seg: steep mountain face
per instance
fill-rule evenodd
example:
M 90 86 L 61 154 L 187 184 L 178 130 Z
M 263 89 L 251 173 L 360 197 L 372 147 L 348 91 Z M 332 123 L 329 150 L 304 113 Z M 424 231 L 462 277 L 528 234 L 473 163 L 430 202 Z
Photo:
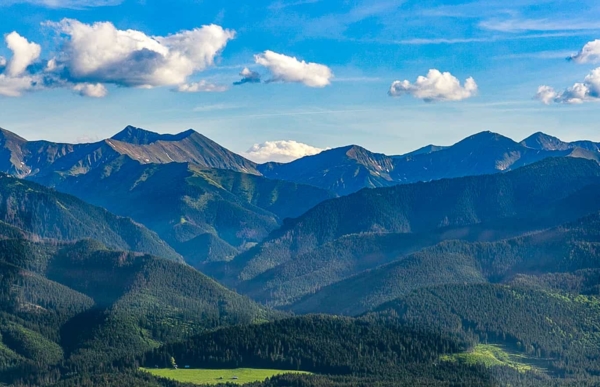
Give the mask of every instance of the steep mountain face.
M 52 187 L 66 177 L 84 174 L 125 154 L 141 163 L 159 163 L 188 162 L 203 167 L 224 169 L 253 174 L 259 174 L 254 163 L 231 152 L 193 130 L 189 130 L 175 135 L 162 135 L 142 129 L 129 126 L 110 139 L 90 144 L 64 144 L 45 141 L 27 141 L 6 130 L 0 129 L 0 171 L 33 180 Z
M 257 246 L 242 254 L 213 275 L 233 285 L 248 281 L 267 271 L 305 254 L 314 253 L 321 254 L 318 249 L 341 238 L 361 234 L 409 233 L 418 234 L 438 232 L 443 228 L 455 228 L 497 222 L 496 230 L 503 230 L 502 222 L 513 219 L 512 223 L 533 229 L 545 228 L 557 221 L 568 221 L 569 211 L 558 210 L 561 203 L 567 208 L 578 208 L 562 201 L 591 184 L 597 184 L 600 180 L 600 165 L 593 161 L 570 158 L 553 158 L 507 173 L 443 180 L 362 191 L 348 196 L 323 202 L 298 218 L 290 220 Z M 591 205 L 580 207 L 581 212 L 593 207 L 595 194 L 590 191 Z M 446 240 L 461 234 L 449 232 Z M 575 215 L 583 216 L 586 212 Z
M 345 195 L 366 188 L 384 187 L 394 184 L 390 173 L 394 167 L 392 158 L 381 154 L 376 154 L 358 146 L 350 146 L 324 151 L 317 155 L 305 157 L 287 164 L 269 163 L 258 166 L 258 170 L 266 177 L 276 179 L 287 180 L 319 187 L 335 192 L 340 195 Z
M 130 217 L 155 231 L 186 258 L 187 262 L 197 267 L 207 262 L 231 259 L 241 250 L 264 239 L 285 218 L 298 216 L 313 206 L 331 197 L 329 193 L 314 187 L 267 179 L 254 175 L 214 169 L 203 169 L 191 164 L 172 163 L 166 164 L 143 164 L 123 156 L 85 175 L 70 177 L 58 185 L 57 189 L 73 194 L 91 203 L 104 207 L 117 214 Z
M 116 216 L 104 209 L 86 203 L 70 195 L 64 194 L 31 182 L 6 175 L 0 173 L 0 221 L 29 233 L 33 238 L 45 238 L 66 241 L 90 238 L 98 240 L 112 248 L 135 251 L 154 254 L 166 258 L 181 261 L 181 257 L 155 233 L 127 218 Z
M 259 174 L 256 168 L 256 164 L 238 155 L 233 153 L 211 140 L 191 129 L 175 135 L 162 135 L 141 129 L 128 126 L 121 132 L 107 140 L 108 144 L 120 154 L 127 155 L 141 163 L 157 163 L 161 164 L 174 162 L 191 163 L 202 167 L 223 169 L 252 174 Z
M 0 344 L 0 379 L 9 383 L 11 377 L 21 378 L 34 372 L 55 369 L 82 371 L 97 368 L 99 363 L 142 354 L 163 343 L 182 340 L 189 336 L 225 326 L 265 321 L 279 315 L 262 308 L 249 300 L 228 290 L 189 266 L 150 256 L 109 250 L 100 243 L 89 240 L 75 243 L 35 242 L 20 238 L 0 241 Z M 46 376 L 46 383 L 53 378 L 54 372 Z
M 569 145 L 540 146 L 539 142 L 550 144 L 555 140 L 536 140 L 532 138 L 519 143 L 498 134 L 489 132 L 483 132 L 467 138 L 450 147 L 444 147 L 431 145 L 401 156 L 388 156 L 372 153 L 362 148 L 354 146 L 329 150 L 313 156 L 308 156 L 287 164 L 268 163 L 258 166 L 259 171 L 268 177 L 305 183 L 328 189 L 340 195 L 346 195 L 364 188 L 386 187 L 401 184 L 442 179 L 487 174 L 508 171 L 551 157 L 576 157 L 600 160 L 599 148 L 583 142 L 574 143 Z
M 71 194 L 123 216 L 128 216 L 156 231 L 173 246 L 187 255 L 189 261 L 197 267 L 205 262 L 231 259 L 240 251 L 263 239 L 286 218 L 298 216 L 310 208 L 333 195 L 319 188 L 259 177 L 255 164 L 231 152 L 192 130 L 173 135 L 162 135 L 130 126 L 110 139 L 90 144 L 58 144 L 45 141 L 26 141 L 7 131 L 2 131 L 0 157 L 6 156 L 3 166 L 7 172 Z M 113 247 L 126 248 L 123 244 Z

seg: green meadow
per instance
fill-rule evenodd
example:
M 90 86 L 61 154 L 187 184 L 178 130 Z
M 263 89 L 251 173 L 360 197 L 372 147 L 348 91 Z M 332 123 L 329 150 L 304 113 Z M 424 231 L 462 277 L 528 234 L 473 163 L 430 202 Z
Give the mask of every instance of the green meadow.
M 141 368 L 145 371 L 159 377 L 175 380 L 179 382 L 192 383 L 202 385 L 210 384 L 229 383 L 241 384 L 265 380 L 266 379 L 273 376 L 286 373 L 294 373 L 309 374 L 308 372 L 270 369 L 253 369 L 249 368 L 229 369 L 161 369 Z

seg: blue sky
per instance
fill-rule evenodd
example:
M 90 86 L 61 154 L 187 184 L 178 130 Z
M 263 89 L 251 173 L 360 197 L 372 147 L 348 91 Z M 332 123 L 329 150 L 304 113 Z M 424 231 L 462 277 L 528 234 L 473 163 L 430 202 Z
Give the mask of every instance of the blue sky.
M 600 36 L 600 3 L 591 0 L 575 1 L 412 1 L 382 0 L 360 1 L 313 0 L 221 1 L 183 0 L 165 1 L 153 0 L 0 0 L 0 33 L 6 36 L 13 32 L 41 47 L 41 52 L 18 77 L 41 77 L 49 60 L 56 57 L 64 70 L 47 85 L 20 89 L 17 96 L 0 96 L 0 125 L 27 138 L 71 142 L 107 138 L 128 124 L 160 132 L 176 133 L 191 127 L 236 152 L 244 153 L 254 144 L 279 140 L 292 140 L 322 149 L 356 143 L 381 153 L 400 154 L 429 143 L 450 144 L 478 131 L 492 130 L 519 140 L 538 130 L 569 140 L 584 138 L 600 141 L 597 123 L 600 116 L 594 77 L 585 77 L 597 67 L 595 57 L 566 59 Z M 137 74 L 114 75 L 115 68 L 93 73 L 77 72 L 77 60 L 84 61 L 85 41 L 75 47 L 72 30 L 99 22 L 111 22 L 116 30 L 137 30 L 149 39 L 171 35 L 213 24 L 232 36 L 210 38 L 218 40 L 222 47 L 206 63 L 196 64 L 192 72 L 181 70 L 186 82 L 151 76 Z M 426 76 L 430 69 L 448 72 L 461 83 L 448 90 L 432 89 L 415 82 L 418 76 Z M 238 74 L 245 68 L 260 75 L 262 81 L 234 86 L 242 77 Z M 285 66 L 292 57 L 315 64 L 312 68 L 299 66 L 296 72 Z M 579 82 L 586 86 L 583 98 L 572 97 L 577 90 L 564 90 Z M 10 66 L 11 50 L 1 43 L 0 52 Z M 553 87 L 537 100 L 533 98 L 542 84 Z M 160 71 L 181 65 L 170 58 Z M 471 76 L 477 88 L 469 91 L 464 82 Z M 399 81 L 394 97 L 387 95 L 393 81 Z M 213 90 L 183 93 L 182 83 L 189 90 Z M 69 26 L 59 22 L 71 18 Z

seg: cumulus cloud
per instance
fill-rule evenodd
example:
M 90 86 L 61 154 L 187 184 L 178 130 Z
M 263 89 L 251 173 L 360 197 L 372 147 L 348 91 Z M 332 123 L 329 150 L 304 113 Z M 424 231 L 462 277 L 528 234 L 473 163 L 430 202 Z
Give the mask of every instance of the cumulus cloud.
M 56 23 L 51 22 L 45 24 L 54 29 L 65 39 L 61 57 L 56 60 L 63 66 L 73 82 L 110 83 L 124 86 L 149 87 L 183 84 L 191 74 L 204 70 L 214 63 L 215 58 L 226 45 L 228 41 L 234 38 L 235 32 L 216 25 L 210 25 L 165 36 L 149 36 L 137 30 L 118 30 L 111 22 L 99 22 L 92 24 L 85 24 L 73 19 L 65 19 Z
M 0 95 L 14 97 L 22 95 L 23 92 L 32 90 L 40 87 L 41 77 L 28 73 L 27 68 L 39 58 L 41 51 L 41 47 L 37 44 L 30 42 L 16 32 L 5 35 L 5 42 L 7 46 L 12 52 L 12 56 L 8 59 L 0 56 Z
M 572 86 L 560 92 L 549 86 L 540 86 L 536 95 L 535 98 L 545 104 L 557 103 L 568 104 L 580 104 L 585 102 L 600 101 L 600 68 L 596 68 L 584 78 L 583 82 L 576 83 Z
M 6 65 L 6 75 L 14 77 L 21 75 L 26 69 L 38 59 L 41 53 L 41 46 L 35 43 L 30 42 L 16 32 L 12 32 L 6 36 L 5 39 L 7 46 L 12 52 L 12 56 Z
M 600 62 L 600 40 L 595 40 L 587 43 L 578 53 L 573 55 L 567 58 L 577 63 L 596 63 Z
M 436 69 L 430 69 L 426 76 L 419 76 L 413 84 L 407 80 L 401 81 L 394 81 L 391 86 L 388 93 L 390 96 L 397 97 L 405 95 L 411 95 L 416 98 L 424 100 L 425 102 L 448 101 L 460 101 L 476 95 L 478 87 L 475 81 L 472 77 L 467 78 L 462 87 L 460 81 L 449 72 L 441 72 Z
M 193 83 L 188 83 L 179 85 L 176 89 L 176 91 L 181 92 L 193 93 L 196 92 L 223 92 L 227 90 L 227 87 L 223 85 L 218 85 L 210 83 L 202 79 L 201 81 Z
M 4 96 L 13 97 L 17 97 L 23 94 L 23 92 L 34 90 L 35 88 L 39 87 L 39 80 L 34 77 L 30 76 L 11 77 L 4 74 L 0 74 L 0 95 Z
M 289 162 L 302 157 L 321 153 L 324 149 L 317 148 L 309 145 L 291 140 L 282 140 L 280 141 L 267 141 L 260 144 L 256 144 L 249 148 L 245 155 L 247 158 L 260 163 L 270 161 L 285 162 Z
M 255 55 L 255 62 L 260 65 L 265 67 L 271 72 L 272 78 L 266 82 L 290 82 L 301 83 L 310 87 L 324 87 L 330 85 L 333 74 L 330 68 L 324 65 L 320 64 L 301 61 L 296 58 L 277 53 L 268 50 L 260 54 Z
M 0 57 L 0 95 L 18 96 L 26 91 L 48 88 L 69 88 L 83 96 L 100 98 L 106 96 L 108 92 L 105 85 L 112 84 L 128 87 L 150 88 L 160 86 L 175 86 L 175 90 L 187 92 L 214 91 L 224 91 L 226 87 L 202 81 L 189 83 L 188 78 L 214 64 L 216 58 L 230 40 L 234 38 L 235 32 L 216 25 L 210 25 L 165 36 L 149 36 L 137 30 L 118 30 L 110 21 L 87 24 L 71 19 L 64 19 L 59 22 L 46 22 L 46 26 L 57 32 L 59 44 L 54 57 L 49 60 L 40 60 L 41 47 L 15 32 L 5 35 L 5 43 L 13 55 L 8 58 Z
M 104 85 L 100 83 L 93 84 L 89 83 L 83 83 L 77 84 L 73 87 L 73 90 L 78 92 L 82 96 L 98 98 L 104 98 L 108 93 L 108 91 Z
M 240 81 L 234 82 L 234 85 L 241 85 L 247 83 L 260 83 L 261 81 L 261 77 L 259 73 L 251 70 L 249 68 L 245 67 L 239 74 L 242 78 Z

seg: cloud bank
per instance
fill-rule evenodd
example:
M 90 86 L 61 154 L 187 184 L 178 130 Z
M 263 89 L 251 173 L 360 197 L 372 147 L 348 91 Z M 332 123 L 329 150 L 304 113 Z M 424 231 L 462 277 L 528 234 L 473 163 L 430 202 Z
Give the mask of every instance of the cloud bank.
M 289 162 L 302 157 L 321 153 L 324 149 L 317 148 L 309 145 L 291 140 L 283 140 L 279 141 L 267 141 L 263 143 L 253 145 L 244 155 L 253 161 L 261 163 L 269 161 L 285 162 Z
M 73 19 L 64 19 L 59 22 L 48 22 L 43 24 L 57 33 L 59 42 L 56 56 L 49 60 L 40 60 L 41 48 L 38 44 L 29 41 L 15 32 L 6 35 L 5 41 L 12 54 L 10 58 L 0 60 L 0 95 L 17 96 L 26 91 L 47 88 L 67 87 L 84 96 L 102 97 L 108 94 L 106 85 L 110 84 L 127 87 L 151 88 L 161 86 L 176 86 L 175 90 L 186 92 L 211 91 L 223 91 L 225 87 L 211 84 L 205 81 L 189 83 L 187 79 L 213 65 L 216 58 L 236 33 L 214 24 L 165 36 L 149 36 L 140 31 L 132 30 L 119 30 L 111 22 L 101 22 L 86 24 Z M 34 69 L 29 67 L 36 62 L 43 64 Z
M 71 19 L 64 19 L 57 23 L 45 23 L 65 39 L 61 55 L 57 60 L 59 66 L 64 66 L 68 75 L 72 80 L 80 82 L 92 82 L 111 83 L 123 86 L 148 87 L 183 84 L 189 76 L 214 64 L 214 59 L 226 45 L 228 41 L 234 38 L 235 33 L 216 25 L 210 25 L 162 37 L 158 36 L 151 37 L 137 30 L 118 30 L 111 22 L 98 22 L 90 25 Z
M 557 91 L 553 88 L 545 85 L 538 88 L 535 98 L 547 105 L 552 103 L 573 104 L 580 104 L 586 102 L 591 102 L 600 100 L 600 68 L 596 68 L 584 78 L 583 82 L 576 83 L 572 86 L 562 91 Z
M 543 85 L 539 87 L 534 98 L 547 105 L 554 103 L 559 104 L 581 104 L 587 102 L 600 101 L 600 66 L 589 73 L 582 82 L 578 82 L 560 92 L 548 85 Z M 600 62 L 600 40 L 587 42 L 579 52 L 567 58 L 567 59 L 579 64 L 595 63 Z
M 576 54 L 571 56 L 567 58 L 579 64 L 588 63 L 596 63 L 600 62 L 600 40 L 595 40 L 585 44 L 583 48 Z
M 301 83 L 309 87 L 321 88 L 330 85 L 333 77 L 333 73 L 331 69 L 325 65 L 301 61 L 296 58 L 277 53 L 268 50 L 260 54 L 255 55 L 255 62 L 269 70 L 273 77 L 266 82 L 280 82 Z
M 399 97 L 405 95 L 409 95 L 427 102 L 454 101 L 460 101 L 476 95 L 478 87 L 475 81 L 472 77 L 467 78 L 462 87 L 460 81 L 449 72 L 441 72 L 436 69 L 430 69 L 426 76 L 419 76 L 413 84 L 407 80 L 401 81 L 394 81 L 391 85 L 388 94 L 394 97 Z
M 38 88 L 42 79 L 38 76 L 33 75 L 27 72 L 27 68 L 38 60 L 41 52 L 41 47 L 37 44 L 31 42 L 14 31 L 5 36 L 5 42 L 7 46 L 12 52 L 12 56 L 8 59 L 4 58 L 0 58 L 0 95 L 14 97 L 19 96 L 24 92 Z

